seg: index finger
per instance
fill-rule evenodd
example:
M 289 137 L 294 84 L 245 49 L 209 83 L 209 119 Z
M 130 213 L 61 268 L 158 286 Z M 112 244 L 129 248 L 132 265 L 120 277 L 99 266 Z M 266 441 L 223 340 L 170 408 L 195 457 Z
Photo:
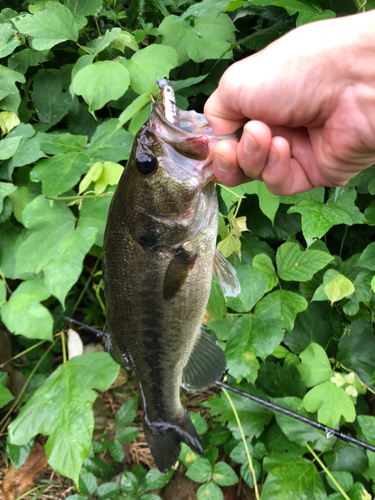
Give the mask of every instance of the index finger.
M 207 120 L 216 135 L 225 135 L 234 132 L 243 126 L 247 119 L 241 112 L 239 112 L 235 102 L 233 102 L 235 98 L 232 91 L 228 96 L 220 85 L 209 98 L 206 103 L 204 109 L 204 113 Z

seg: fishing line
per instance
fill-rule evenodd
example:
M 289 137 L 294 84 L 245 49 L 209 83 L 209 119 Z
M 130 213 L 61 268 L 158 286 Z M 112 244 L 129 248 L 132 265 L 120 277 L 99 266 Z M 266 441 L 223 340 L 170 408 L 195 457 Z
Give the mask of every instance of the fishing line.
M 340 432 L 334 429 L 317 422 L 284 408 L 270 402 L 257 397 L 219 381 L 214 384 L 221 388 L 223 388 L 268 408 L 273 411 L 276 411 L 315 428 L 326 433 L 325 434 L 327 439 L 334 437 L 344 442 L 353 444 L 370 451 L 375 452 L 375 447 L 367 443 Z M 104 333 L 83 323 L 68 317 L 61 315 L 62 318 L 95 334 L 102 337 Z

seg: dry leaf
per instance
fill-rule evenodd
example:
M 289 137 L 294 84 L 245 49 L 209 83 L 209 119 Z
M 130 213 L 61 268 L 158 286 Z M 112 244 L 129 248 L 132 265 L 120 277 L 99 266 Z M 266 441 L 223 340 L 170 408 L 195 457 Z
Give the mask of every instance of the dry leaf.
M 2 485 L 2 492 L 4 500 L 15 500 L 21 495 L 34 487 L 36 481 L 47 464 L 47 458 L 43 444 L 35 443 L 28 457 L 23 465 L 18 470 L 12 464 L 4 478 Z

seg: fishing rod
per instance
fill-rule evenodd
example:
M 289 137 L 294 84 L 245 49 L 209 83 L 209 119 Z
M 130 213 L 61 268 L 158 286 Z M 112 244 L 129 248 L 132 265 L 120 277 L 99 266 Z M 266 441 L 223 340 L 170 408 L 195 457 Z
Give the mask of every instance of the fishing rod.
M 334 437 L 346 443 L 356 445 L 364 449 L 375 452 L 375 447 L 365 442 L 352 437 L 334 429 L 317 422 L 284 408 L 238 389 L 217 380 L 214 384 L 218 387 L 225 389 L 270 409 L 271 410 L 288 416 L 296 420 L 298 420 L 325 433 L 327 439 Z M 81 327 L 101 337 L 105 335 L 105 333 L 89 326 L 79 321 L 69 317 L 61 315 L 62 318 L 73 324 Z

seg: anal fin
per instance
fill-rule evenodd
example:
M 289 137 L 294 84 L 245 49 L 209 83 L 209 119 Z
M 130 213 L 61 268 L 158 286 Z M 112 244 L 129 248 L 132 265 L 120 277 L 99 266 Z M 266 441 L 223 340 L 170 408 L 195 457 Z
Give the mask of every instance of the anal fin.
M 241 292 L 241 287 L 234 268 L 223 256 L 217 249 L 215 253 L 213 274 L 217 277 L 222 289 L 225 296 L 235 297 Z
M 201 390 L 213 384 L 222 376 L 226 369 L 226 359 L 223 350 L 218 346 L 213 338 L 205 330 L 202 325 L 200 337 L 195 345 L 188 362 L 184 369 L 182 377 L 182 385 L 184 389 L 192 392 Z

